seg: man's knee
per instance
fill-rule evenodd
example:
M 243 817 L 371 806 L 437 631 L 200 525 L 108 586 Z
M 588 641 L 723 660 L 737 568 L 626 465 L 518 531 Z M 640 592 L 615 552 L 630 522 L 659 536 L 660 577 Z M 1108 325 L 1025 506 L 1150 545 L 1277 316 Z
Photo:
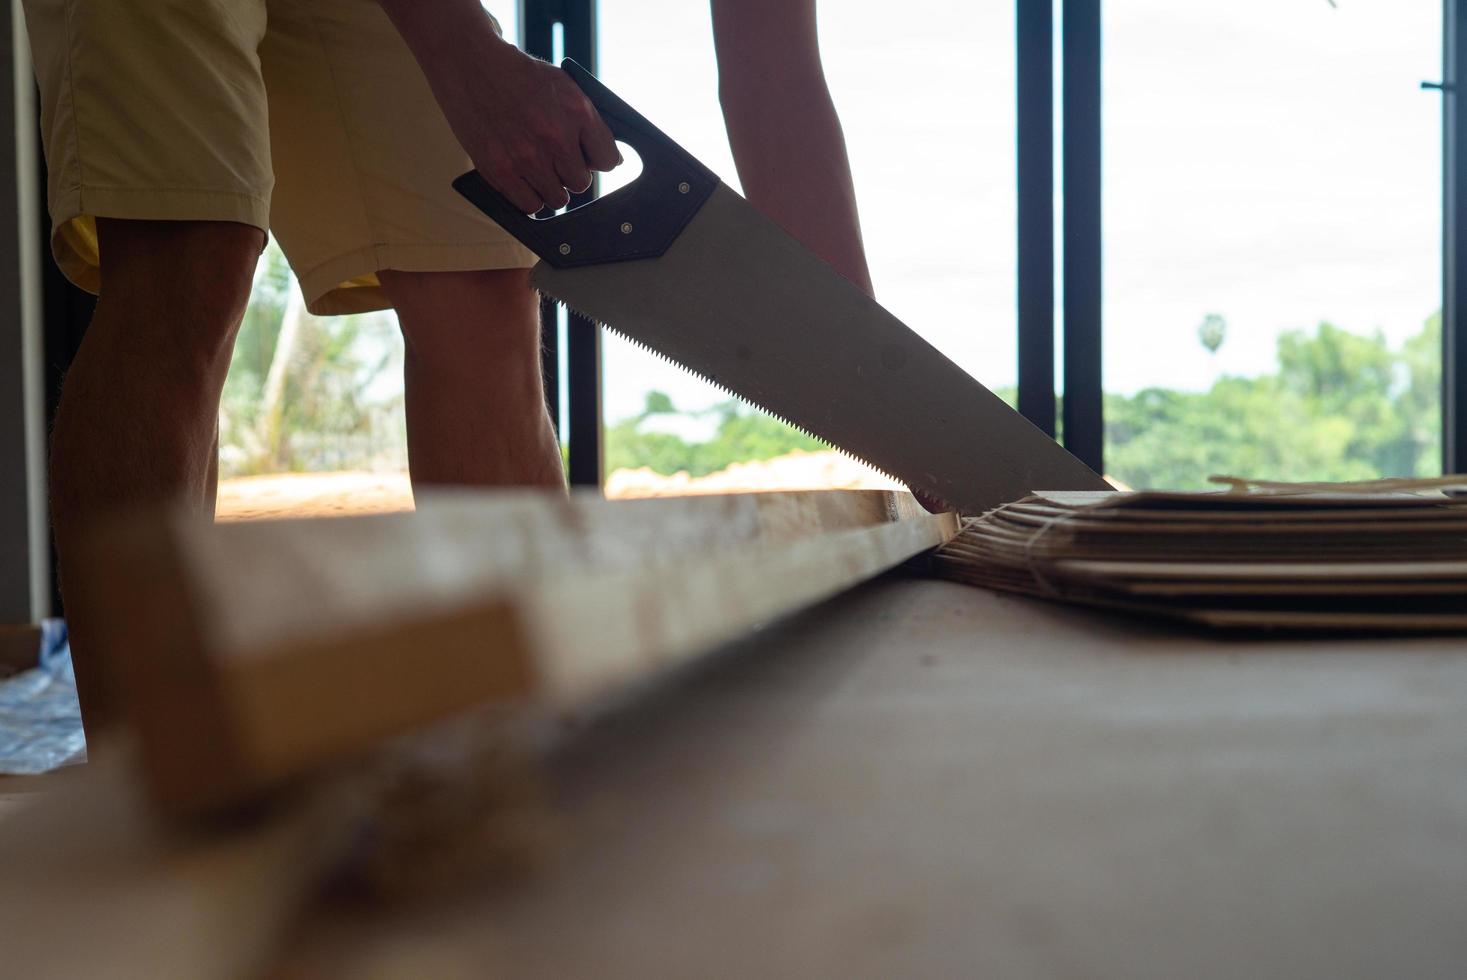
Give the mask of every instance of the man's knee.
M 408 273 L 384 269 L 379 275 L 384 289 L 395 306 L 411 356 L 430 360 L 477 361 L 476 354 L 512 355 L 538 351 L 540 338 L 538 298 L 529 284 L 528 270 L 513 269 L 444 273 Z
M 385 292 L 400 312 L 428 312 L 488 304 L 493 307 L 523 307 L 533 296 L 528 269 L 501 269 L 442 272 L 413 272 L 385 269 L 377 274 Z
M 232 222 L 97 220 L 102 277 L 98 311 L 107 310 L 126 323 L 126 329 L 144 339 L 150 331 L 167 331 L 169 341 L 183 351 L 192 346 L 216 347 L 230 340 L 247 307 L 256 264 L 265 240 L 263 232 L 251 226 Z

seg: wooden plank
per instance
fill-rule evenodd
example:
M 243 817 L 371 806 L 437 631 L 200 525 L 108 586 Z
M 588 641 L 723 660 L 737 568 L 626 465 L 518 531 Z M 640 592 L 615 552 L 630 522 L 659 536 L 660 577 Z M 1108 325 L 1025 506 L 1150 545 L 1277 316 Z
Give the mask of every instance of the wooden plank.
M 459 498 L 425 506 L 421 519 L 388 521 L 366 529 L 343 520 L 223 529 L 169 518 L 163 528 L 136 523 L 111 540 L 111 555 L 133 572 L 107 594 L 120 612 L 132 602 L 131 655 L 152 660 L 115 663 L 122 685 L 161 683 L 144 706 L 132 704 L 144 742 L 153 737 L 152 789 L 180 793 L 188 810 L 201 798 L 228 800 L 362 750 L 361 742 L 413 727 L 397 706 L 404 702 L 443 714 L 464 699 L 440 679 L 414 689 L 406 660 L 428 661 L 451 681 L 498 676 L 485 690 L 559 709 L 588 707 L 719 642 L 937 545 L 956 529 L 954 518 L 928 516 L 903 495 L 861 493 L 661 502 L 616 507 L 589 500 Z M 30 976 L 237 976 L 260 970 L 299 905 L 377 807 L 375 771 L 340 766 L 251 820 L 184 832 L 144 800 L 133 761 L 104 752 L 101 759 L 60 779 L 61 789 L 12 815 L 0 832 L 0 922 L 26 930 L 25 942 L 7 946 L 7 962 Z M 242 624 L 291 597 L 342 611 L 349 628 L 335 634 L 304 615 L 295 631 L 265 629 L 271 648 L 252 648 Z M 396 603 L 378 626 L 368 592 L 385 577 L 427 601 L 417 620 L 404 620 Z M 533 675 L 513 676 L 485 669 L 481 659 L 496 652 L 535 667 Z M 177 697 L 192 698 L 164 724 L 141 721 Z M 224 785 L 201 767 L 220 765 L 236 782 Z M 162 778 L 198 778 L 187 785 L 158 782 Z M 198 750 L 214 738 L 219 753 Z
M 176 516 L 130 524 L 99 547 L 86 588 L 115 624 L 107 667 L 141 738 L 144 764 L 159 802 L 179 812 L 223 807 L 366 748 L 383 738 L 485 703 L 532 704 L 559 709 L 583 705 L 773 618 L 820 600 L 950 539 L 957 526 L 952 515 L 928 515 L 905 492 L 833 491 L 611 502 L 589 495 L 457 494 L 421 501 L 416 514 L 215 526 Z

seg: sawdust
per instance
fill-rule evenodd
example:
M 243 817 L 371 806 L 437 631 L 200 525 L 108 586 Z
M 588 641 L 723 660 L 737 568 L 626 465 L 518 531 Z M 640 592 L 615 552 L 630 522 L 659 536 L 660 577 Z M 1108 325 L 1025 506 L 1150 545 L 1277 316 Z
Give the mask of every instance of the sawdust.
M 513 716 L 487 709 L 437 723 L 430 731 L 404 736 L 380 748 L 369 765 L 375 804 L 354 853 L 342 868 L 336 885 L 359 897 L 382 902 L 444 894 L 493 882 L 519 879 L 543 866 L 564 846 L 566 828 L 552 808 L 537 755 Z
M 219 521 L 344 516 L 412 510 L 413 498 L 407 473 L 338 472 L 334 473 L 290 473 L 221 480 L 216 514 Z M 835 451 L 809 452 L 796 451 L 774 459 L 733 464 L 725 469 L 702 477 L 691 477 L 685 472 L 665 476 L 647 468 L 615 470 L 606 481 L 606 497 L 619 499 L 784 490 L 845 489 L 891 489 L 898 485 L 866 466 Z

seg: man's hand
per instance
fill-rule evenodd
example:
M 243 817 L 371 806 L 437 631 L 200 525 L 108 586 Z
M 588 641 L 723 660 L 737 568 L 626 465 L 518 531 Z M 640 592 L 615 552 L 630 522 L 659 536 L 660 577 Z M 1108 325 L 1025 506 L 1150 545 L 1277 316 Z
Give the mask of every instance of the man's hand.
M 481 175 L 525 214 L 567 205 L 570 194 L 588 189 L 594 171 L 610 171 L 622 161 L 613 136 L 587 98 L 564 71 L 526 55 L 501 38 L 476 0 L 440 0 L 432 4 L 411 0 L 379 0 L 413 52 L 453 130 Z

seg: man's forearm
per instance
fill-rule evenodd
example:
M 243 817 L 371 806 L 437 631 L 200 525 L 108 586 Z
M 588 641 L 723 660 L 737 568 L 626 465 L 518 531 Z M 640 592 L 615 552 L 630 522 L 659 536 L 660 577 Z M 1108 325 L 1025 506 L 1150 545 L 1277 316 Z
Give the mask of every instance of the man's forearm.
M 566 206 L 570 194 L 589 187 L 592 170 L 609 170 L 621 162 L 613 137 L 591 104 L 564 72 L 524 54 L 500 37 L 494 23 L 477 0 L 378 0 L 419 64 L 446 119 L 481 175 L 512 204 L 527 213 Z
M 726 87 L 722 99 L 724 116 L 741 183 L 748 200 L 863 290 L 873 292 L 862 240 L 855 192 L 840 122 L 823 82 L 817 85 L 771 93 Z
M 841 125 L 823 75 L 816 36 L 814 0 L 712 0 L 723 113 L 741 184 L 748 200 L 868 294 L 872 288 L 861 236 L 854 188 Z

